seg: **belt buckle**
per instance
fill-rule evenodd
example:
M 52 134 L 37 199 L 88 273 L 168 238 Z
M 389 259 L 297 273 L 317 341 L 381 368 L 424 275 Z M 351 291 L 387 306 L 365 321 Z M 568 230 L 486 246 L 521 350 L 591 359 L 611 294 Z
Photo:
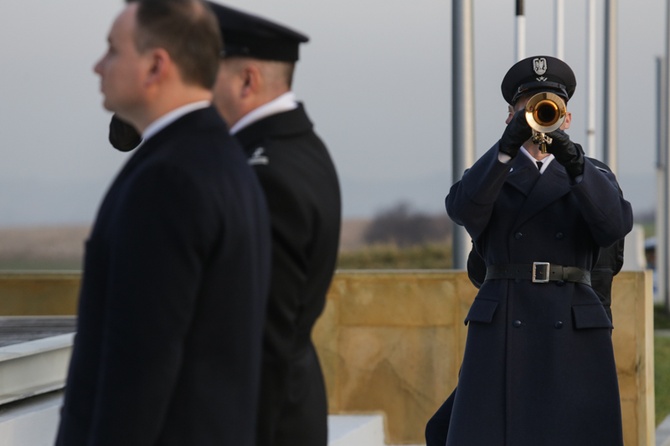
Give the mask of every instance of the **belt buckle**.
M 550 280 L 549 276 L 550 276 L 550 262 L 533 262 L 532 267 L 532 275 L 531 279 L 533 283 L 548 283 Z

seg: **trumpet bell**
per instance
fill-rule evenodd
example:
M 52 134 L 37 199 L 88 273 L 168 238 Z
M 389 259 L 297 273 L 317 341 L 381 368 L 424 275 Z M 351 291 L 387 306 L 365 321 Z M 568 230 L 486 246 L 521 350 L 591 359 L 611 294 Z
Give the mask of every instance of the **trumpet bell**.
M 553 93 L 545 92 L 536 94 L 530 98 L 525 107 L 525 116 L 529 125 L 535 132 L 542 133 L 548 133 L 553 131 L 559 129 L 564 122 L 566 117 L 566 105 L 564 100 L 559 96 Z

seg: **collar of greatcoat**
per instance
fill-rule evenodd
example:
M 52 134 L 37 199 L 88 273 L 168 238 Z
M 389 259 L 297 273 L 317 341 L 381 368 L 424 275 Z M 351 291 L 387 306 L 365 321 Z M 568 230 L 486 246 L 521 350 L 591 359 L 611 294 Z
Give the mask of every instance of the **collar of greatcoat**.
M 527 156 L 518 156 L 513 159 L 511 169 L 506 181 L 510 185 L 518 190 L 526 196 L 517 218 L 517 224 L 524 222 L 566 194 L 570 192 L 571 188 L 570 182 L 566 170 L 558 163 L 552 161 L 541 176 L 537 168 Z

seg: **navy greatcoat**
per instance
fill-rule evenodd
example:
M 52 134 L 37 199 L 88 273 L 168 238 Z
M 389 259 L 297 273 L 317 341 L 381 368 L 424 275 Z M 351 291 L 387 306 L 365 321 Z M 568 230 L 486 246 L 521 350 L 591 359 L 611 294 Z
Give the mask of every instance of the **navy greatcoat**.
M 272 273 L 267 318 L 264 331 L 263 360 L 257 444 L 263 446 L 327 445 L 327 398 L 319 360 L 311 338 L 312 328 L 323 310 L 336 263 L 341 223 L 341 204 L 339 184 L 335 168 L 326 147 L 316 133 L 301 103 L 296 109 L 271 115 L 251 124 L 235 134 L 247 153 L 267 198 L 272 229 Z
M 238 144 L 231 138 L 224 122 L 212 107 L 188 113 L 144 142 L 132 155 L 111 186 L 101 206 L 87 244 L 78 313 L 78 326 L 69 370 L 57 446 L 129 446 L 138 445 L 186 446 L 254 445 L 255 424 L 261 354 L 261 336 L 270 270 L 270 233 L 263 193 Z
M 529 280 L 497 279 L 484 281 L 467 315 L 468 335 L 447 438 L 447 446 L 614 446 L 623 445 L 619 394 L 611 337 L 612 325 L 597 295 L 589 285 L 571 282 L 533 283 Z M 500 163 L 497 143 L 463 175 L 462 180 L 453 185 L 446 199 L 447 212 L 456 223 L 465 226 L 487 265 L 526 264 L 545 262 L 590 270 L 596 261 L 600 247 L 609 246 L 625 236 L 633 226 L 631 206 L 620 194 L 613 174 L 600 170 L 586 159 L 581 182 L 573 185 L 564 168 L 554 159 L 542 175 L 527 156 L 519 154 L 508 164 Z

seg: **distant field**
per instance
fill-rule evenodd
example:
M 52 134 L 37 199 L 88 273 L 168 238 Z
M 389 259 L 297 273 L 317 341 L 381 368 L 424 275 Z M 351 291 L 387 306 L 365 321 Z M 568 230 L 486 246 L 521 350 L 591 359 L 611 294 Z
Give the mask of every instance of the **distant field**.
M 51 226 L 41 227 L 0 228 L 0 270 L 80 269 L 84 248 L 85 241 L 90 231 L 89 226 Z M 340 249 L 346 251 L 357 250 L 363 246 L 363 235 L 369 220 L 358 219 L 356 220 L 345 220 L 342 225 Z
M 340 251 L 346 251 L 355 250 L 361 248 L 364 244 L 363 237 L 366 229 L 370 222 L 370 220 L 362 219 L 350 219 L 342 221 L 342 225 L 340 237 Z
M 64 269 L 80 269 L 81 261 L 83 254 L 84 242 L 89 233 L 89 226 L 59 226 L 52 227 L 0 228 L 0 269 L 9 270 Z

